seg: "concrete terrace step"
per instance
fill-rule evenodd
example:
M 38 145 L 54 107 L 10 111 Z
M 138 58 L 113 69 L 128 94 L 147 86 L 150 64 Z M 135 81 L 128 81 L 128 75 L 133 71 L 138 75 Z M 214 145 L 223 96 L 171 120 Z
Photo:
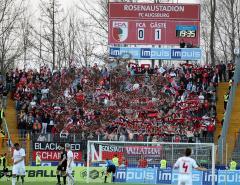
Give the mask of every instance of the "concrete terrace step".
M 240 128 L 240 87 L 239 85 L 236 92 L 236 96 L 234 102 L 230 120 L 229 130 L 228 130 L 226 142 L 228 147 L 228 160 L 230 160 L 232 156 L 235 146 L 235 145 L 237 142 L 238 135 L 236 134 L 239 132 Z
M 222 83 L 219 83 L 218 87 L 217 88 L 217 95 L 218 99 L 216 108 L 217 112 L 217 118 L 219 123 L 216 124 L 216 130 L 214 136 L 214 141 L 216 145 L 218 142 L 218 137 L 221 133 L 222 127 L 220 123 L 224 115 L 224 96 L 227 91 L 229 87 L 229 84 L 226 82 Z

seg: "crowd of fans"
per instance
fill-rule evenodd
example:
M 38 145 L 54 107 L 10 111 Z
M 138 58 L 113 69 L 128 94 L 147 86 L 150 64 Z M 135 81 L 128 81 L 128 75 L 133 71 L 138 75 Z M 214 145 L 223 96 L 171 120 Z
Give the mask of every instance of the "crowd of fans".
M 34 134 L 40 135 L 37 140 L 41 141 L 46 141 L 45 134 L 50 133 L 55 137 L 69 137 L 74 133 L 80 140 L 93 139 L 99 138 L 105 140 L 110 140 L 165 141 L 172 137 L 175 142 L 185 139 L 192 141 L 193 138 L 200 137 L 207 137 L 212 138 L 215 129 L 216 119 L 216 87 L 220 79 L 225 78 L 223 73 L 220 72 L 219 67 L 202 66 L 185 63 L 179 66 L 167 66 L 151 68 L 147 65 L 139 66 L 135 64 L 131 64 L 111 69 L 105 67 L 101 69 L 95 64 L 93 67 L 79 68 L 70 68 L 52 72 L 47 66 L 41 67 L 39 71 L 30 69 L 25 71 L 17 69 L 8 72 L 6 76 L 6 89 L 11 91 L 16 103 L 19 133 L 23 137 Z

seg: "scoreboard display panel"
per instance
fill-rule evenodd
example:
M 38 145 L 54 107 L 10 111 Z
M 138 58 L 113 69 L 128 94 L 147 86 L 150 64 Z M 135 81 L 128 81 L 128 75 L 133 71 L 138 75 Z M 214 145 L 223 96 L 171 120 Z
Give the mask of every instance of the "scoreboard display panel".
M 179 44 L 180 40 L 184 39 L 185 42 L 189 41 L 195 45 L 199 45 L 199 22 L 195 21 L 188 22 L 184 21 L 169 21 L 167 20 L 159 21 L 141 20 L 143 21 L 127 20 L 111 20 L 109 26 L 109 40 L 110 44 L 117 44 L 121 43 L 128 44 L 138 44 L 161 45 L 170 45 Z
M 196 38 L 197 36 L 197 26 L 192 26 L 180 25 L 182 26 L 177 26 L 176 29 L 176 36 L 179 38 Z
M 197 46 L 200 44 L 200 4 L 189 4 L 157 3 L 118 3 L 110 2 L 109 5 L 109 31 L 108 40 L 110 45 L 118 44 L 151 45 L 178 45 L 183 38 L 186 43 L 188 42 L 193 44 Z

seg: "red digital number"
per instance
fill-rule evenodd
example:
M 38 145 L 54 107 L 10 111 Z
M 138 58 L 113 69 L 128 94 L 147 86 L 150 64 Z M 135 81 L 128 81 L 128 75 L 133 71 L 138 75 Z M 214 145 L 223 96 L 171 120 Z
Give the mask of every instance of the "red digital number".
M 185 173 L 186 173 L 188 169 L 188 164 L 187 166 L 184 162 L 183 167 L 185 169 Z

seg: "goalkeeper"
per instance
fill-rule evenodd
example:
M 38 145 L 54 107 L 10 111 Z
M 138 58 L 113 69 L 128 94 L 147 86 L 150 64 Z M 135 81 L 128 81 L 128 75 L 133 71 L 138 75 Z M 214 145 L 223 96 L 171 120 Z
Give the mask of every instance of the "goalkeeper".
M 106 161 L 106 168 L 107 166 L 105 178 L 104 184 L 105 183 L 107 182 L 107 178 L 108 174 L 112 173 L 112 182 L 116 181 L 115 180 L 116 167 L 112 161 L 108 159 Z

